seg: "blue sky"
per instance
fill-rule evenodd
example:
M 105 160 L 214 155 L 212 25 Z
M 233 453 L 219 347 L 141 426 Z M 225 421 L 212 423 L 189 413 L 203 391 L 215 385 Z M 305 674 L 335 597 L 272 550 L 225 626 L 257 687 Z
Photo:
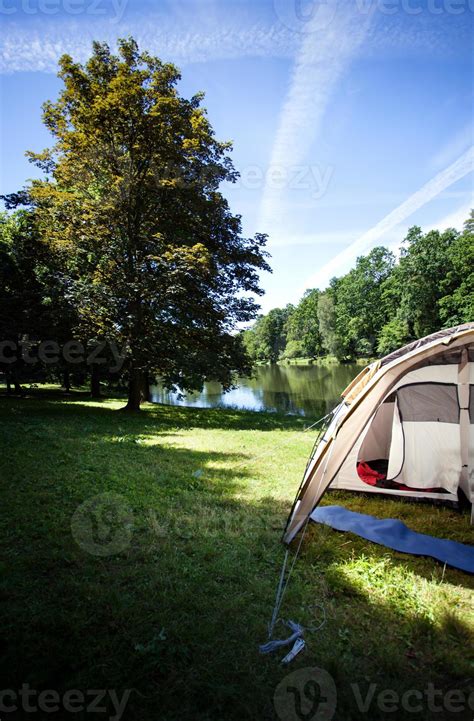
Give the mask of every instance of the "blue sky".
M 188 95 L 204 89 L 206 106 L 218 137 L 234 141 L 233 160 L 242 177 L 236 185 L 223 189 L 234 211 L 242 215 L 245 234 L 268 232 L 273 274 L 262 276 L 264 310 L 297 301 L 306 287 L 325 287 L 331 277 L 348 271 L 358 255 L 381 243 L 396 250 L 409 225 L 418 224 L 425 228 L 460 226 L 473 205 L 473 147 L 474 69 L 473 60 L 474 0 L 109 0 L 0 0 L 1 193 L 16 191 L 36 172 L 23 156 L 26 149 L 40 150 L 51 142 L 41 123 L 41 103 L 58 95 L 57 58 L 64 52 L 86 60 L 92 39 L 114 40 L 132 33 L 142 47 L 179 66 L 182 71 L 181 91 Z

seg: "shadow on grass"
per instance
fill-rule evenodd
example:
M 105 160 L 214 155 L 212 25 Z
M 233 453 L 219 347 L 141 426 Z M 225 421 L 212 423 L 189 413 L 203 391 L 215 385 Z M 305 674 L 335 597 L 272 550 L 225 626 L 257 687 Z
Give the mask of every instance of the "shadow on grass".
M 412 500 L 408 498 L 392 498 L 381 495 L 367 494 L 357 492 L 334 490 L 327 493 L 324 498 L 324 504 L 338 504 L 360 513 L 365 513 L 382 518 L 395 518 L 402 521 L 413 530 L 417 532 L 463 543 L 472 543 L 474 536 L 474 531 L 470 519 L 470 503 L 467 507 L 462 505 L 457 508 L 446 504 Z
M 472 650 L 474 637 L 470 612 L 472 597 L 465 593 L 463 606 L 455 590 L 449 603 L 450 584 L 443 585 L 439 577 L 428 583 L 411 569 L 411 557 L 405 564 L 386 555 L 383 559 L 377 554 L 349 555 L 338 538 L 338 550 L 333 554 L 323 547 L 321 554 L 304 554 L 300 563 L 308 564 L 313 573 L 318 568 L 319 584 L 315 577 L 314 587 L 319 589 L 319 599 L 323 598 L 327 617 L 326 626 L 314 638 L 308 633 L 309 650 L 305 657 L 298 658 L 292 667 L 294 671 L 312 666 L 323 669 L 330 674 L 337 690 L 337 711 L 333 718 L 351 721 L 384 720 L 395 717 L 397 721 L 447 719 L 472 720 L 474 681 L 472 674 Z M 295 587 L 292 600 L 293 606 L 304 601 L 304 594 Z M 299 687 L 298 676 L 290 681 L 303 696 L 305 687 Z
M 325 603 L 328 621 L 320 633 L 309 637 L 309 650 L 288 670 L 278 665 L 279 657 L 259 657 L 257 645 L 264 640 L 284 548 L 278 542 L 289 504 L 270 498 L 251 499 L 245 491 L 252 470 L 238 465 L 245 455 L 239 452 L 214 450 L 212 430 L 248 417 L 249 428 L 278 420 L 253 414 L 157 407 L 135 418 L 116 414 L 108 408 L 25 400 L 0 406 L 0 415 L 10 420 L 0 464 L 2 498 L 0 584 L 2 688 L 18 689 L 26 682 L 35 690 L 102 689 L 133 689 L 123 719 L 141 720 L 248 721 L 276 719 L 272 699 L 276 687 L 289 671 L 313 665 L 329 670 L 338 688 L 337 719 L 386 719 L 385 711 L 373 706 L 368 713 L 356 710 L 350 683 L 377 684 L 379 689 L 423 689 L 431 681 L 439 688 L 466 688 L 468 626 L 461 612 L 466 600 L 450 571 L 435 581 L 409 557 L 403 562 L 375 547 L 360 549 L 332 531 L 323 535 L 310 531 L 282 612 L 310 625 L 317 600 Z M 95 495 L 118 493 L 134 514 L 127 545 L 112 555 L 93 555 L 71 534 L 71 521 L 79 505 Z M 190 428 L 209 429 L 209 451 L 174 445 L 161 436 L 182 428 L 183 418 Z M 104 517 L 105 535 L 94 535 L 96 544 L 107 540 L 109 530 L 122 520 Z M 431 719 L 425 708 L 421 714 L 397 712 L 396 719 Z M 158 438 L 154 445 L 136 443 L 133 437 L 151 433 Z M 64 711 L 54 714 L 25 714 L 24 718 L 70 718 Z M 80 711 L 70 717 L 88 720 L 92 715 Z
M 232 430 L 295 430 L 302 431 L 310 425 L 315 419 L 279 413 L 240 410 L 227 408 L 204 408 L 173 406 L 159 404 L 143 403 L 141 412 L 137 414 L 127 414 L 118 412 L 125 404 L 125 399 L 121 400 L 118 405 L 112 406 L 110 398 L 92 399 L 88 393 L 78 391 L 68 394 L 53 390 L 34 389 L 21 399 L 5 395 L 0 397 L 0 410 L 23 405 L 25 411 L 32 412 L 36 408 L 42 412 L 55 415 L 59 405 L 67 415 L 69 408 L 71 416 L 80 418 L 89 417 L 100 418 L 102 414 L 115 414 L 115 425 L 127 424 L 131 427 L 138 426 L 156 429 L 157 425 L 164 429 L 173 428 L 194 428 Z

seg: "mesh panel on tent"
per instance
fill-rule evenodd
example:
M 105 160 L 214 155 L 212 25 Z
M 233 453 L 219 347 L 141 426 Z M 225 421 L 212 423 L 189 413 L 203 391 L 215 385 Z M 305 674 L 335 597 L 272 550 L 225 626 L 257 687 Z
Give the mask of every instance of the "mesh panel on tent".
M 290 542 L 318 504 L 328 487 L 457 502 L 458 489 L 462 489 L 469 500 L 474 503 L 474 322 L 435 333 L 406 346 L 367 367 L 346 389 L 337 413 L 309 462 L 284 534 L 284 542 Z M 368 485 L 358 475 L 359 465 L 379 461 L 378 474 L 384 461 L 386 469 L 385 485 Z
M 445 385 L 437 383 L 425 383 L 423 384 L 409 384 L 402 387 L 397 392 L 398 405 L 402 422 L 425 422 L 434 421 L 442 423 L 459 423 L 460 409 L 458 399 L 457 385 Z

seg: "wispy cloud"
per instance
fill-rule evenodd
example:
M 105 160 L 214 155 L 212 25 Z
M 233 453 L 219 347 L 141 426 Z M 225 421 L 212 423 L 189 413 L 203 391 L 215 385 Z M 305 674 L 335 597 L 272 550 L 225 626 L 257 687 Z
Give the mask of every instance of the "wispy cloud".
M 186 29 L 170 25 L 169 18 L 151 13 L 137 20 L 130 20 L 120 24 L 96 18 L 94 23 L 88 17 L 80 21 L 59 21 L 53 25 L 40 18 L 27 29 L 18 24 L 3 25 L 0 38 L 0 74 L 27 71 L 56 72 L 59 57 L 66 52 L 79 61 L 85 61 L 90 54 L 92 39 L 105 40 L 114 48 L 118 37 L 133 35 L 141 47 L 165 59 L 181 65 L 218 59 L 229 59 L 249 56 L 258 57 L 292 57 L 297 47 L 297 37 L 289 29 L 279 25 L 268 26 L 256 24 L 245 27 L 225 27 L 201 28 L 198 23 L 188 22 Z
M 455 211 L 443 217 L 431 225 L 430 229 L 436 229 L 442 231 L 446 230 L 448 228 L 455 228 L 458 230 L 462 230 L 465 221 L 469 218 L 471 209 L 474 209 L 474 192 L 473 192 L 469 201 L 461 206 Z
M 185 3 L 178 13 L 176 1 L 160 11 L 145 6 L 141 12 L 131 8 L 130 0 L 103 0 L 99 2 L 82 0 L 84 13 L 65 16 L 41 12 L 22 12 L 22 4 L 7 3 L 15 12 L 3 14 L 0 29 L 0 74 L 30 71 L 56 72 L 58 57 L 67 52 L 82 62 L 89 56 L 91 39 L 107 40 L 113 47 L 117 37 L 132 35 L 151 52 L 182 65 L 210 60 L 249 57 L 293 58 L 297 52 L 304 62 L 304 51 L 310 54 L 320 47 L 322 52 L 326 48 L 328 62 L 338 64 L 353 42 L 359 46 L 360 55 L 379 58 L 381 54 L 406 54 L 415 51 L 419 54 L 453 55 L 461 44 L 469 44 L 469 23 L 453 24 L 453 16 L 449 26 L 434 15 L 417 16 L 417 24 L 405 24 L 404 13 L 387 16 L 377 12 L 377 21 L 366 31 L 370 13 L 360 11 L 353 0 L 333 0 L 315 5 L 319 8 L 315 18 L 321 33 L 305 32 L 306 42 L 300 45 L 302 35 L 276 15 L 274 22 L 259 18 L 257 10 L 250 18 L 246 5 L 228 3 L 235 10 L 230 20 L 222 13 L 215 17 L 207 4 Z M 324 11 L 335 21 L 324 27 Z M 293 13 L 296 6 L 289 0 L 279 0 L 280 4 L 287 2 Z M 344 32 L 352 18 L 350 33 Z M 337 34 L 338 27 L 344 34 Z
M 311 287 L 325 288 L 333 276 L 347 272 L 358 256 L 369 251 L 383 237 L 419 209 L 436 197 L 444 190 L 473 171 L 474 167 L 474 145 L 453 163 L 438 174 L 373 227 L 353 242 L 346 248 L 327 263 L 315 274 L 308 278 L 301 291 Z
M 371 16 L 358 13 L 356 7 L 338 3 L 338 11 L 335 15 L 331 5 L 321 6 L 313 21 L 315 27 L 309 22 L 296 58 L 289 89 L 280 114 L 279 122 L 270 161 L 270 167 L 285 168 L 299 165 L 307 160 L 308 152 L 318 135 L 324 115 L 338 81 L 356 54 L 366 34 Z M 266 188 L 262 197 L 258 227 L 270 233 L 279 227 L 283 213 L 283 193 L 274 188 Z M 324 26 L 323 12 L 327 13 L 327 27 Z

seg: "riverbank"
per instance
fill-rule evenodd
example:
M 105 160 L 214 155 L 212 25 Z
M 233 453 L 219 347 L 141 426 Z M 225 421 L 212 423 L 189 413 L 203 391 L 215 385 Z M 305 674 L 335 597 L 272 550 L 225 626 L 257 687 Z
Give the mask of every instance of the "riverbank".
M 321 620 L 315 602 L 325 605 L 326 625 L 309 638 L 309 649 L 287 670 L 277 663 L 283 652 L 269 658 L 258 655 L 258 643 L 264 641 L 283 552 L 279 537 L 315 437 L 303 431 L 309 420 L 276 414 L 146 405 L 138 417 L 117 413 L 124 400 L 89 401 L 85 395 L 37 392 L 24 399 L 0 399 L 2 504 L 1 539 L 1 590 L 4 649 L 2 675 L 4 688 L 20 688 L 23 682 L 37 689 L 115 689 L 118 693 L 133 688 L 124 719 L 274 720 L 272 698 L 277 685 L 291 671 L 313 665 L 328 670 L 337 685 L 338 719 L 387 719 L 374 698 L 369 712 L 357 711 L 352 684 L 358 684 L 363 699 L 372 685 L 400 693 L 408 689 L 466 689 L 472 672 L 467 651 L 472 632 L 472 578 L 427 559 L 404 556 L 354 537 L 313 526 L 305 542 L 281 614 L 311 626 Z M 469 517 L 443 508 L 339 494 L 327 500 L 381 516 L 399 516 L 414 529 L 462 541 L 470 540 Z M 396 713 L 397 720 L 431 717 L 402 710 Z
M 345 365 L 346 362 L 340 360 L 335 356 L 329 355 L 315 358 L 309 357 L 283 358 L 277 361 L 274 365 L 283 365 L 320 366 Z M 365 366 L 377 359 L 368 357 L 348 360 L 347 363 L 356 365 Z M 268 366 L 273 364 L 269 361 L 258 361 L 254 363 L 257 367 Z
M 293 358 L 283 359 L 278 361 L 278 365 L 314 365 L 318 366 L 344 365 L 345 363 L 334 356 L 326 356 L 318 358 Z M 375 360 L 374 358 L 358 358 L 346 362 L 348 363 L 363 366 L 365 366 Z

